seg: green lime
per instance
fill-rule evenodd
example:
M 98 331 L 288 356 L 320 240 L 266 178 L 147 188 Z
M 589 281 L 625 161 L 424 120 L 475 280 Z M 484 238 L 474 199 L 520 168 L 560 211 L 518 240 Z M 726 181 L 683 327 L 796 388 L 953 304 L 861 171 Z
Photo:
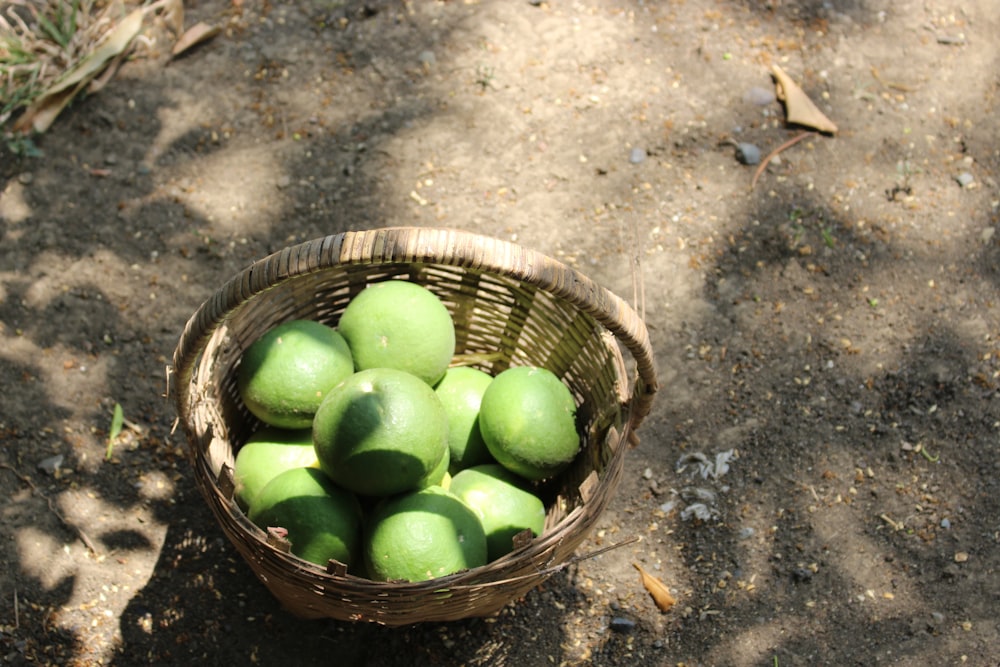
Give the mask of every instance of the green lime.
M 291 552 L 305 560 L 324 566 L 332 559 L 342 562 L 349 567 L 357 562 L 361 544 L 361 509 L 357 500 L 352 494 L 336 485 L 318 469 L 310 467 L 292 469 L 279 474 L 260 491 L 250 512 L 249 519 L 264 530 L 271 527 L 284 529 L 291 544 Z
M 443 406 L 431 387 L 415 376 L 397 369 L 375 368 L 355 373 L 332 389 L 318 409 L 313 422 L 313 441 L 321 469 L 340 485 L 361 495 L 382 496 L 399 493 L 417 488 L 440 462 L 448 445 L 448 422 Z
M 432 579 L 487 564 L 486 538 L 477 515 L 459 499 L 439 486 L 432 486 L 421 490 L 386 499 L 371 515 L 367 524 L 364 552 L 365 565 L 370 578 L 381 581 L 402 580 L 417 582 Z
M 459 470 L 481 464 L 492 462 L 493 458 L 483 440 L 479 425 L 479 411 L 483 394 L 493 379 L 489 374 L 471 367 L 454 367 L 448 369 L 443 377 L 434 388 L 448 414 L 449 426 L 449 447 L 451 455 L 450 471 L 453 475 Z
M 256 495 L 269 481 L 282 472 L 293 468 L 304 467 L 319 467 L 313 444 L 311 429 L 288 430 L 265 426 L 253 434 L 237 452 L 233 469 L 236 486 L 236 497 L 239 504 L 245 509 L 251 506 Z
M 328 390 L 354 371 L 354 364 L 348 344 L 337 331 L 321 323 L 308 320 L 294 320 L 276 326 L 265 333 L 247 348 L 237 369 L 237 384 L 239 393 L 250 412 L 267 424 L 288 429 L 308 428 L 316 410 Z
M 580 441 L 575 422 L 576 406 L 572 394 L 553 372 L 541 367 L 521 366 L 507 369 L 498 374 L 486 389 L 481 402 L 479 421 L 481 432 L 490 452 L 496 460 L 510 470 L 531 481 L 548 478 L 558 473 L 572 461 L 579 449 Z
M 526 488 L 524 480 L 499 464 L 485 464 L 460 471 L 452 478 L 449 490 L 478 514 L 487 538 L 489 562 L 494 560 L 512 551 L 514 536 L 527 529 L 536 537 L 543 532 L 546 511 L 543 502 Z
M 351 347 L 356 371 L 374 368 L 394 368 L 412 373 L 433 387 L 443 376 L 455 353 L 455 331 L 450 312 L 435 294 L 423 286 L 402 280 L 388 280 L 370 285 L 350 300 L 341 317 L 337 327 Z
M 418 482 L 417 489 L 425 488 L 429 486 L 444 486 L 445 477 L 449 474 L 450 452 L 446 447 L 438 464 L 423 478 Z

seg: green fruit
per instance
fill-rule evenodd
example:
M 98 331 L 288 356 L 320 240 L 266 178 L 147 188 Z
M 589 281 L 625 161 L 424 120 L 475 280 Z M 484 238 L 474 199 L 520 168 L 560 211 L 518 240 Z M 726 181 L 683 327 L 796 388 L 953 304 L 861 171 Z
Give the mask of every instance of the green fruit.
M 448 422 L 443 406 L 431 387 L 414 375 L 396 369 L 376 368 L 357 372 L 332 389 L 318 409 L 313 424 L 313 440 L 320 467 L 332 479 L 342 486 L 362 495 L 384 496 L 416 489 L 441 461 L 448 446 Z
M 512 551 L 514 536 L 525 530 L 530 530 L 534 536 L 540 535 L 544 529 L 545 509 L 543 502 L 526 488 L 523 479 L 498 464 L 488 464 L 462 470 L 452 478 L 449 490 L 479 515 L 486 537 L 490 562 Z
M 308 467 L 292 469 L 279 474 L 259 492 L 249 515 L 250 521 L 265 530 L 270 527 L 284 528 L 291 546 L 291 553 L 324 567 L 331 558 L 349 566 L 357 562 L 361 544 L 361 510 L 357 499 L 349 492 L 337 486 L 318 469 Z
M 366 570 L 370 578 L 380 581 L 401 580 L 416 582 L 432 579 L 487 564 L 486 538 L 477 515 L 456 497 L 441 487 L 432 486 L 421 490 L 389 498 L 374 511 L 367 525 L 364 553 Z
M 534 481 L 551 477 L 562 470 L 572 461 L 579 449 L 580 441 L 576 428 L 576 404 L 570 391 L 552 372 L 540 367 L 511 367 L 496 376 L 487 388 L 481 402 L 479 420 L 481 432 L 489 450 L 495 459 L 505 467 L 526 479 Z
M 372 284 L 355 296 L 348 304 L 341 316 L 338 327 L 351 349 L 356 370 L 375 368 L 393 368 L 411 373 L 432 386 L 443 376 L 455 353 L 455 329 L 450 313 L 434 293 L 422 286 L 402 280 L 390 280 Z
M 471 367 L 454 367 L 448 369 L 435 388 L 448 416 L 449 424 L 449 445 L 451 460 L 449 470 L 453 475 L 461 469 L 492 462 L 493 458 L 484 442 L 479 425 L 479 412 L 483 394 L 493 379 L 489 374 Z
M 258 492 L 271 480 L 280 473 L 293 468 L 304 467 L 319 467 L 313 444 L 311 429 L 288 430 L 271 427 L 264 427 L 253 434 L 237 453 L 234 464 L 235 495 L 240 506 L 246 509 L 251 506 Z
M 446 447 L 438 464 L 422 479 L 418 483 L 416 488 L 421 489 L 430 486 L 443 486 L 444 481 L 449 469 L 450 457 L 450 452 Z
M 240 395 L 249 410 L 266 424 L 287 429 L 309 428 L 315 412 L 327 391 L 354 371 L 354 363 L 347 343 L 337 331 L 323 324 L 308 320 L 294 320 L 279 325 L 271 329 L 251 344 L 244 353 L 237 371 L 237 384 Z

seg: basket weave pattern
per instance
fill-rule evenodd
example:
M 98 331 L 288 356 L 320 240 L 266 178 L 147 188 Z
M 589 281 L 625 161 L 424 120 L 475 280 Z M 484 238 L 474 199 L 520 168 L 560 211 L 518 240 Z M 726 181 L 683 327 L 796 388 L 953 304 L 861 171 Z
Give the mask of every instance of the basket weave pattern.
M 372 621 L 393 626 L 490 615 L 537 586 L 568 560 L 600 516 L 618 485 L 629 437 L 648 412 L 658 385 L 645 325 L 626 303 L 577 272 L 545 256 L 510 243 L 455 230 L 390 228 L 340 234 L 293 246 L 252 264 L 217 291 L 188 321 L 173 357 L 172 391 L 198 485 L 227 536 L 260 579 L 289 611 L 303 617 Z M 456 330 L 456 361 L 495 374 L 513 365 L 543 365 L 564 380 L 576 399 L 583 450 L 568 470 L 536 489 L 548 508 L 545 533 L 491 564 L 427 582 L 384 584 L 346 574 L 336 562 L 325 569 L 299 559 L 249 521 L 233 499 L 232 467 L 237 450 L 260 425 L 240 401 L 235 373 L 244 350 L 268 329 L 290 319 L 312 319 L 335 326 L 347 303 L 371 282 L 401 278 L 426 286 L 444 302 L 452 314 Z M 626 365 L 622 348 L 630 353 L 633 364 Z

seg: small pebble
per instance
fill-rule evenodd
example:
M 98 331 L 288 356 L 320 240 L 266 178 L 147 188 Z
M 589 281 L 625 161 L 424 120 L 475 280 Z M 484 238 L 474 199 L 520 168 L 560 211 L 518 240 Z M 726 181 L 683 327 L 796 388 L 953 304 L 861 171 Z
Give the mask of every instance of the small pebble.
M 940 524 L 941 528 L 946 529 L 946 530 L 951 528 L 951 523 L 949 519 L 945 518 L 941 520 Z
M 436 56 L 433 51 L 428 50 L 424 50 L 418 55 L 418 59 L 420 63 L 428 67 L 432 66 L 436 64 Z
M 736 158 L 741 164 L 748 165 L 756 165 L 760 163 L 761 159 L 760 149 L 756 145 L 744 142 L 739 142 L 736 147 Z
M 634 621 L 625 617 L 618 616 L 611 619 L 609 626 L 612 631 L 623 634 L 630 634 L 635 630 L 636 624 Z
M 758 86 L 753 86 L 747 90 L 744 96 L 744 101 L 760 106 L 766 106 L 776 101 L 775 93 L 772 90 Z
M 37 465 L 39 469 L 49 474 L 55 474 L 60 467 L 64 459 L 63 455 L 59 454 L 59 455 L 50 456 L 40 461 Z
M 937 36 L 936 40 L 939 44 L 950 45 L 961 45 L 965 43 L 965 34 L 959 34 L 957 35 L 941 35 Z
M 974 182 L 974 178 L 972 174 L 968 172 L 962 172 L 956 176 L 956 180 L 962 188 L 966 188 L 970 187 Z
M 33 172 L 23 172 L 18 175 L 18 182 L 23 185 L 27 185 L 33 182 Z
M 809 568 L 795 568 L 792 572 L 792 579 L 797 582 L 804 583 L 811 581 L 814 575 L 814 574 Z
M 629 156 L 629 161 L 633 164 L 637 164 L 641 163 L 646 160 L 647 154 L 644 149 L 636 147 L 631 149 Z

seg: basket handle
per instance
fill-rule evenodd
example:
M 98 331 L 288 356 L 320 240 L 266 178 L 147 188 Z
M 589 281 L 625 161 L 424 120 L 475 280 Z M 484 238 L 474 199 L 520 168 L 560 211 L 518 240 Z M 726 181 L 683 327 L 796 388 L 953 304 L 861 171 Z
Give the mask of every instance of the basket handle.
M 390 227 L 371 230 L 345 232 L 291 246 L 258 261 L 235 276 L 212 298 L 205 302 L 187 323 L 174 354 L 173 367 L 179 392 L 186 393 L 195 361 L 203 342 L 232 311 L 249 298 L 288 278 L 330 267 L 357 264 L 432 263 L 484 270 L 535 285 L 572 304 L 593 317 L 613 334 L 635 358 L 637 375 L 633 395 L 632 427 L 637 427 L 648 414 L 658 386 L 654 359 L 645 323 L 625 301 L 577 271 L 545 255 L 510 242 L 459 230 L 410 227 Z

